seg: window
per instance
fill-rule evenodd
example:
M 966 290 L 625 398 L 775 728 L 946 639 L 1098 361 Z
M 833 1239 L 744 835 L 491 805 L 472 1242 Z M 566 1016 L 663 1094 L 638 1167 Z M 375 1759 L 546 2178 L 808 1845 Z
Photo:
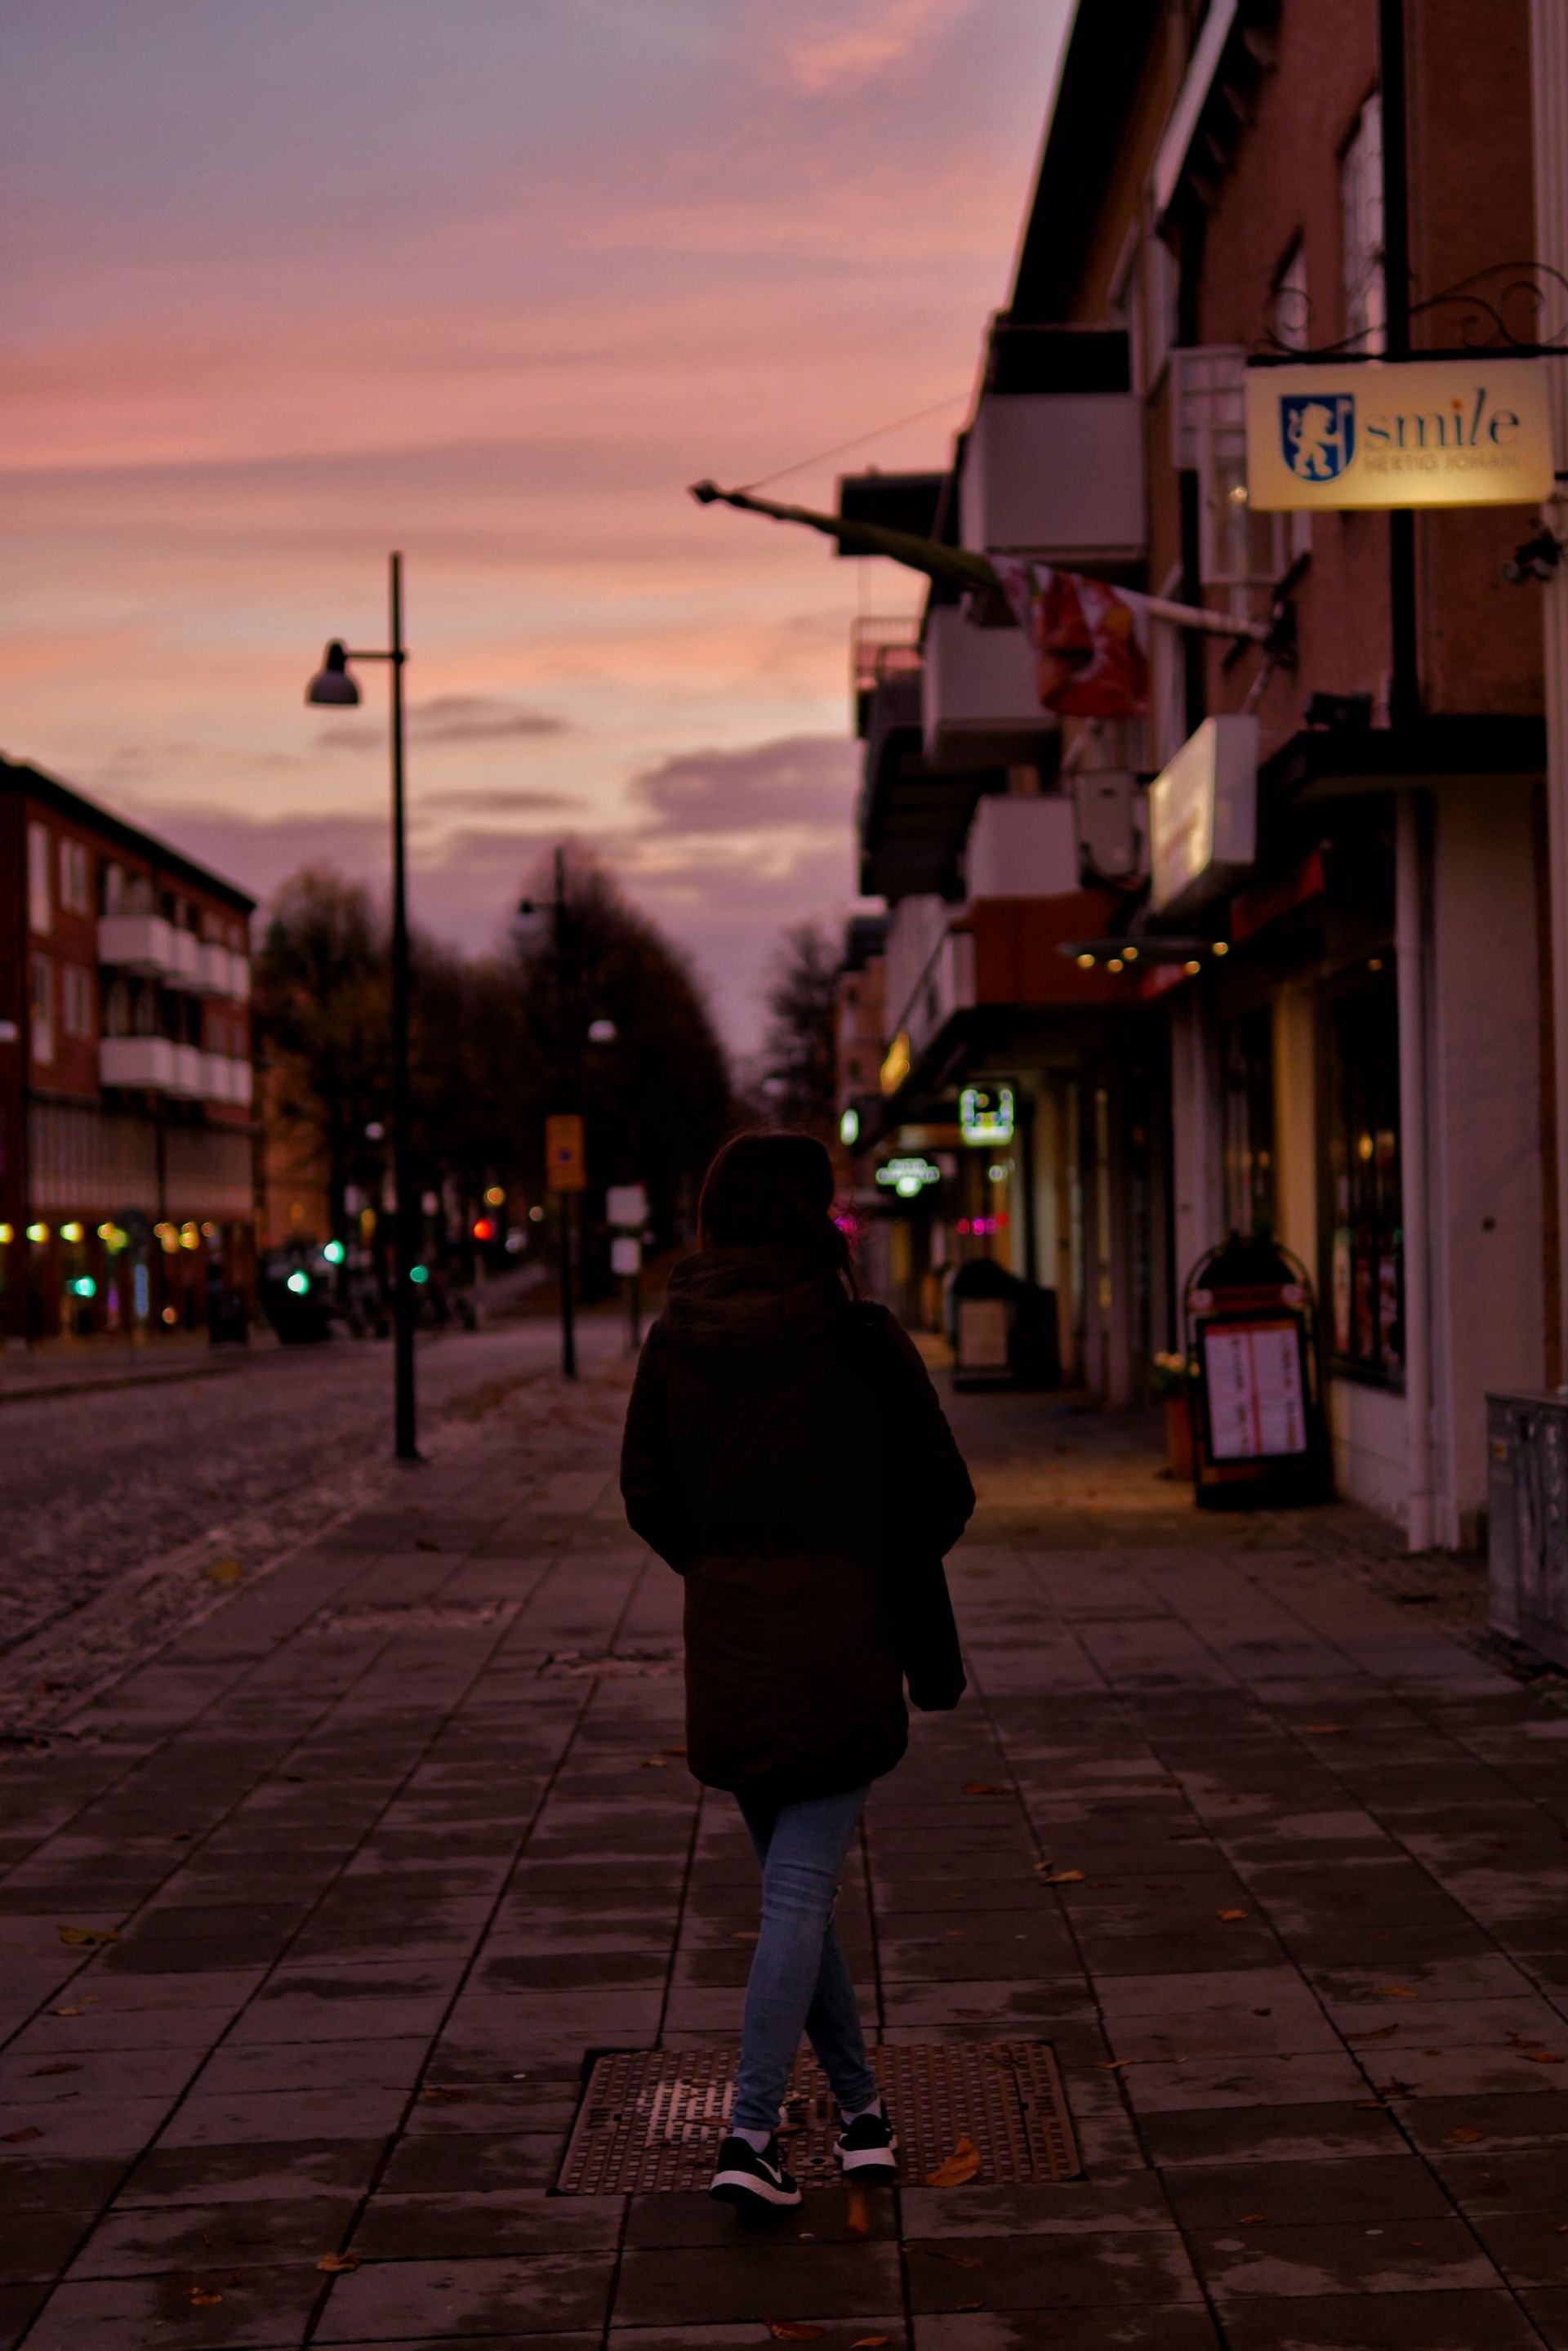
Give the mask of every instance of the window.
M 47 935 L 52 928 L 52 910 L 50 861 L 50 837 L 47 828 L 40 822 L 30 822 L 28 826 L 28 900 L 30 926 L 37 935 Z
M 1405 1348 L 1403 1323 L 1403 1243 L 1399 1147 L 1397 992 L 1391 957 L 1371 959 L 1361 979 L 1335 998 L 1329 1007 L 1329 1202 L 1332 1219 L 1331 1275 L 1333 1353 L 1338 1363 L 1394 1384 L 1402 1380 Z
M 46 1067 L 53 1062 L 55 1036 L 53 967 L 47 956 L 34 956 L 30 965 L 29 1004 L 31 1056 L 36 1063 Z
M 1312 342 L 1310 305 L 1303 242 L 1299 237 L 1275 279 L 1272 306 L 1272 327 L 1276 340 L 1291 348 L 1306 350 Z M 1312 518 L 1309 511 L 1298 510 L 1275 518 L 1276 536 L 1282 540 L 1281 570 L 1310 551 Z
M 1189 346 L 1173 352 L 1172 457 L 1177 468 L 1197 472 L 1200 488 L 1200 565 L 1204 586 L 1229 589 L 1229 610 L 1238 619 L 1262 617 L 1273 585 L 1292 560 L 1289 516 L 1251 512 L 1247 495 L 1244 410 L 1245 353 L 1241 346 Z
M 61 967 L 61 1024 L 64 1035 L 87 1040 L 93 1036 L 93 985 L 91 973 L 79 966 L 67 965 Z
M 1221 1050 L 1224 1089 L 1222 1114 L 1225 1206 L 1227 1227 L 1244 1234 L 1275 1229 L 1275 1200 L 1272 1018 L 1270 1007 L 1263 1004 L 1244 1015 L 1221 1033 Z
M 58 843 L 58 899 L 63 911 L 86 914 L 91 911 L 88 891 L 88 860 L 87 848 L 83 842 L 62 836 Z
M 1362 350 L 1373 354 L 1386 349 L 1386 303 L 1383 195 L 1383 143 L 1380 97 L 1375 92 L 1363 107 L 1341 160 L 1341 206 L 1344 273 L 1345 333 Z

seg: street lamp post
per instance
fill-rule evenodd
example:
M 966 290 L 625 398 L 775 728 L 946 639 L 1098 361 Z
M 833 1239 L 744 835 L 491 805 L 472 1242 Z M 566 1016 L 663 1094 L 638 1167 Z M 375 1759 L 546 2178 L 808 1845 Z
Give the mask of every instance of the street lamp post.
M 397 1459 L 419 1459 L 416 1431 L 414 1244 L 416 1209 L 410 1131 L 410 980 L 406 886 L 404 664 L 408 656 L 402 635 L 401 555 L 394 551 L 389 558 L 389 644 L 385 649 L 350 649 L 336 639 L 327 646 L 321 668 L 308 684 L 305 699 L 312 705 L 353 706 L 360 704 L 360 688 L 348 668 L 350 662 L 376 661 L 389 664 L 390 684 L 391 840 L 392 851 L 391 960 L 393 1173 L 396 1199 L 393 1233 L 394 1447 Z

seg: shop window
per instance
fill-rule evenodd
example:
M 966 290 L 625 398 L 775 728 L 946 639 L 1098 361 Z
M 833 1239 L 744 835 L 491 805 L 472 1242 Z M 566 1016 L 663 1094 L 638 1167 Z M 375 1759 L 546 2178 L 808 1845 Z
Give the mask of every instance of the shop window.
M 27 829 L 28 858 L 28 904 L 30 926 L 35 933 L 47 936 L 52 927 L 52 904 L 49 831 L 43 823 L 30 822 Z
M 1393 969 L 1381 966 L 1334 999 L 1329 1008 L 1329 1200 L 1333 1222 L 1330 1258 L 1333 1352 L 1338 1363 L 1366 1375 L 1397 1384 L 1402 1380 L 1405 1354 L 1397 993 Z
M 30 963 L 29 1004 L 31 1056 L 36 1063 L 46 1066 L 53 1063 L 55 1034 L 54 970 L 47 956 L 35 956 Z
M 1386 349 L 1386 300 L 1383 187 L 1383 134 L 1380 95 L 1374 93 L 1362 108 L 1341 158 L 1340 183 L 1345 339 L 1364 353 L 1378 353 Z
M 1223 1164 L 1227 1228 L 1244 1234 L 1274 1230 L 1276 1221 L 1274 1149 L 1274 1076 L 1272 1012 L 1264 1004 L 1232 1023 L 1222 1032 L 1223 1107 Z

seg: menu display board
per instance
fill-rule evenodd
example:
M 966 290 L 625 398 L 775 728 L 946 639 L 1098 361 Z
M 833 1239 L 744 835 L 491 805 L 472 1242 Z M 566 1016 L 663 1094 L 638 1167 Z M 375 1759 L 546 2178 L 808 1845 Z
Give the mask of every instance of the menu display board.
M 1308 1451 L 1308 1420 L 1303 1374 L 1301 1323 L 1292 1315 L 1238 1322 L 1211 1322 L 1199 1327 L 1211 1458 L 1216 1463 L 1302 1456 Z

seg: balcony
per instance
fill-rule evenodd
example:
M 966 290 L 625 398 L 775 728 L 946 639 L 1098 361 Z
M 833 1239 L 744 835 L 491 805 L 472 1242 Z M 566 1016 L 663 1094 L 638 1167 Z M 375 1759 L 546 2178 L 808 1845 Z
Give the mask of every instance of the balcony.
M 966 844 L 964 860 L 967 901 L 1009 898 L 1055 899 L 1077 892 L 1081 884 L 1076 809 L 1072 800 L 1054 795 L 1023 796 L 994 796 L 979 803 Z
M 252 1101 L 253 1075 L 251 1062 L 224 1054 L 208 1053 L 203 1055 L 203 1092 L 207 1101 L 249 1109 Z
M 927 766 L 938 771 L 963 770 L 1037 759 L 1058 722 L 1041 709 L 1036 684 L 1034 653 L 1023 632 L 1016 628 L 982 628 L 972 623 L 958 605 L 933 605 L 927 617 L 922 679 L 922 748 Z
M 230 954 L 226 947 L 212 942 L 201 942 L 195 976 L 192 983 L 194 991 L 203 995 L 227 997 L 232 993 L 230 972 Z
M 161 916 L 140 913 L 100 915 L 98 926 L 98 951 L 100 963 L 142 977 L 167 977 L 177 968 L 174 927 Z
M 102 1037 L 99 1042 L 99 1079 L 104 1087 L 164 1092 L 171 1091 L 175 1067 L 174 1056 L 177 1050 L 171 1040 L 158 1036 Z M 118 917 L 105 920 L 137 921 L 143 918 Z
M 167 984 L 173 987 L 198 990 L 202 984 L 203 947 L 197 935 L 184 928 L 171 925 L 171 954 L 170 967 L 165 976 Z
M 920 623 L 918 615 L 894 619 L 857 618 L 851 627 L 851 687 L 857 735 L 864 740 L 870 724 L 873 699 L 878 688 L 897 679 L 919 678 L 921 670 Z
M 207 1099 L 208 1092 L 206 1066 L 209 1058 L 199 1047 L 180 1043 L 171 1046 L 172 1067 L 166 1089 L 172 1098 L 197 1101 Z
M 963 546 L 984 552 L 1026 555 L 1058 563 L 1131 561 L 1143 558 L 1147 543 L 1144 490 L 1144 409 L 1130 391 L 982 394 L 963 455 L 960 488 L 961 533 Z

